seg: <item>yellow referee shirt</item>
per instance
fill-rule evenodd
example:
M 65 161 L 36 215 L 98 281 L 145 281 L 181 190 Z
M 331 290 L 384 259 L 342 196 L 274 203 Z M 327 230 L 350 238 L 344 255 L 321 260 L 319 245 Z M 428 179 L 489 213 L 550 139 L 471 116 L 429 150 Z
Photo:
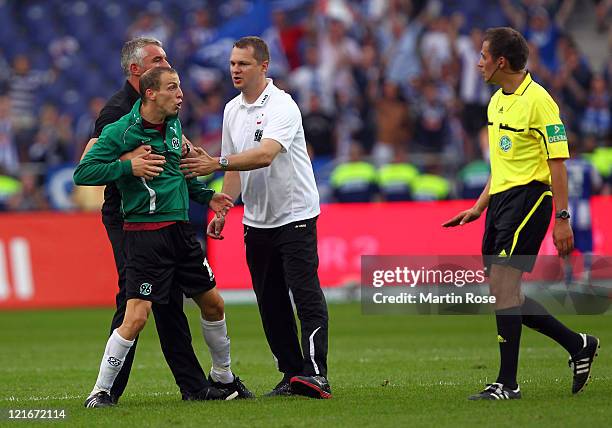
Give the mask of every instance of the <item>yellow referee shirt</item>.
M 498 193 L 519 185 L 523 185 L 535 180 L 551 185 L 551 179 L 547 159 L 560 158 L 569 158 L 568 143 L 565 128 L 560 119 L 558 106 L 544 88 L 532 79 L 528 72 L 525 79 L 513 94 L 504 94 L 501 88 L 492 97 L 488 106 L 488 128 L 491 168 L 491 179 L 490 194 Z

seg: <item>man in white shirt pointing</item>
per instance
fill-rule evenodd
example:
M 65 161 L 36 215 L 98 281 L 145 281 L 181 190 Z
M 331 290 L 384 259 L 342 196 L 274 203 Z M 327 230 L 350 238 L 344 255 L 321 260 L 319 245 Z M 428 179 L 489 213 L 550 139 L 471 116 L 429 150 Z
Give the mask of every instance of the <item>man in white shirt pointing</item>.
M 331 398 L 331 391 L 327 377 L 328 316 L 326 304 L 317 273 L 318 263 L 316 221 L 320 211 L 318 193 L 311 164 L 307 152 L 299 108 L 290 95 L 279 89 L 265 76 L 270 62 L 268 46 L 259 37 L 243 37 L 235 43 L 230 57 L 230 68 L 233 84 L 241 93 L 225 105 L 223 124 L 222 156 L 218 158 L 210 156 L 202 150 L 198 150 L 199 156 L 181 161 L 186 176 L 199 176 L 220 170 L 226 171 L 222 191 L 235 199 L 241 194 L 245 206 L 243 218 L 247 260 L 267 340 L 284 377 L 267 396 L 296 394 L 319 398 Z M 214 239 L 221 239 L 225 219 L 215 217 L 208 226 L 207 235 Z M 301 326 L 301 347 L 298 339 L 297 328 L 289 293 L 291 289 Z

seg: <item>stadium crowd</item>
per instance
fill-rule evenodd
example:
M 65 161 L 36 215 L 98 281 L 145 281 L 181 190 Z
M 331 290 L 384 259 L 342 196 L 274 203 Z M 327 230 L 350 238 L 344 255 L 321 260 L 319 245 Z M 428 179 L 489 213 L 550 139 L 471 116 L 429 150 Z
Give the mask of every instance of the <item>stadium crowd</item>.
M 115 60 L 124 41 L 141 34 L 162 40 L 172 66 L 181 71 L 186 96 L 181 115 L 185 133 L 192 142 L 215 155 L 219 155 L 224 103 L 236 95 L 226 74 L 231 43 L 245 32 L 262 35 L 271 48 L 273 61 L 269 74 L 278 86 L 291 93 L 299 106 L 322 201 L 430 200 L 477 197 L 488 176 L 486 121 L 486 106 L 494 88 L 485 84 L 477 68 L 484 28 L 509 24 L 525 34 L 531 51 L 528 67 L 535 80 L 544 85 L 559 104 L 573 150 L 588 157 L 604 180 L 599 192 L 611 194 L 612 178 L 612 31 L 603 67 L 595 70 L 565 27 L 578 2 L 567 0 L 440 1 L 436 0 L 319 0 L 139 1 L 109 2 L 52 0 L 19 2 L 0 1 L 0 210 L 16 211 L 97 207 L 102 195 L 73 199 L 53 197 L 58 171 L 76 166 L 104 101 L 122 84 L 121 69 Z M 612 2 L 604 0 L 597 2 L 594 20 L 605 34 Z

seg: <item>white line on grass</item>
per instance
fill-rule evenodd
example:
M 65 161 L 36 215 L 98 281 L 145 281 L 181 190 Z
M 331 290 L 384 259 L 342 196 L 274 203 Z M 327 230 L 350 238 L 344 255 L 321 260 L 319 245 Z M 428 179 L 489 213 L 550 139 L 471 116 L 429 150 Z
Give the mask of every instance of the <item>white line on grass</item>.
M 84 395 L 73 395 L 63 394 L 65 395 L 53 396 L 52 395 L 46 396 L 41 396 L 19 397 L 12 396 L 0 398 L 0 401 L 17 402 L 38 401 L 61 400 L 68 400 L 83 399 L 87 397 Z M 131 398 L 134 397 L 148 397 L 169 396 L 179 394 L 175 391 L 165 391 L 163 392 L 153 392 L 137 394 L 127 394 L 123 396 Z

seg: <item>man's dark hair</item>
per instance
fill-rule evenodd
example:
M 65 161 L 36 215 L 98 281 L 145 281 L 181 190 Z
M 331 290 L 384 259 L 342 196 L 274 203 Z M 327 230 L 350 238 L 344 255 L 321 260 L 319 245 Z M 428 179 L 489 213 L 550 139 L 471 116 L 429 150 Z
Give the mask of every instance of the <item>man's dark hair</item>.
M 525 38 L 517 31 L 509 27 L 498 27 L 487 29 L 484 36 L 483 41 L 489 42 L 488 50 L 492 57 L 496 60 L 501 57 L 505 57 L 513 71 L 519 71 L 525 68 L 529 54 L 529 49 Z
M 176 70 L 172 68 L 168 67 L 155 67 L 150 69 L 141 75 L 139 82 L 140 95 L 143 102 L 145 102 L 146 98 L 145 96 L 147 89 L 158 90 L 160 89 L 161 81 L 161 76 L 166 73 L 178 74 Z
M 253 48 L 254 53 L 254 57 L 259 65 L 264 61 L 270 61 L 269 49 L 267 45 L 264 40 L 259 37 L 253 36 L 246 36 L 248 37 L 243 37 L 236 41 L 233 46 L 241 49 L 245 49 L 249 47 L 249 46 Z

